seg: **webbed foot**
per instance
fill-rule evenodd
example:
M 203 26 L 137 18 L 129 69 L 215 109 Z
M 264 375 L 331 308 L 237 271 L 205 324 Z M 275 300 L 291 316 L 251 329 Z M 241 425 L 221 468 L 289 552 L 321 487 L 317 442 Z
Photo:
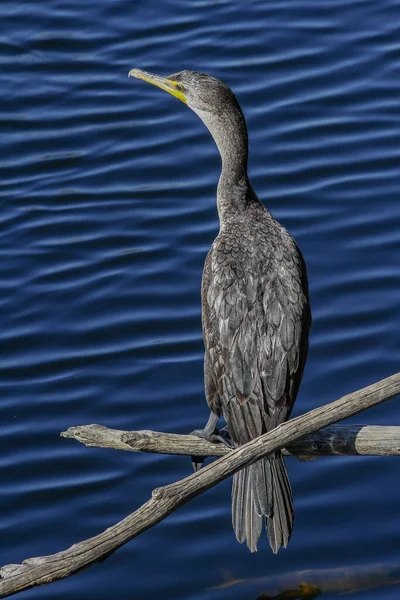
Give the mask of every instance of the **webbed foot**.
M 212 413 L 204 429 L 197 429 L 191 432 L 190 435 L 194 435 L 211 442 L 212 443 L 222 443 L 229 448 L 234 448 L 234 445 L 225 426 L 220 432 L 216 426 L 218 421 L 218 417 Z M 203 465 L 205 457 L 196 456 L 192 456 L 191 459 L 194 471 L 197 472 Z
M 219 430 L 215 428 L 214 432 L 210 433 L 204 429 L 197 429 L 189 433 L 195 436 L 206 440 L 212 443 L 222 443 L 230 448 L 234 448 L 234 445 L 226 429 Z

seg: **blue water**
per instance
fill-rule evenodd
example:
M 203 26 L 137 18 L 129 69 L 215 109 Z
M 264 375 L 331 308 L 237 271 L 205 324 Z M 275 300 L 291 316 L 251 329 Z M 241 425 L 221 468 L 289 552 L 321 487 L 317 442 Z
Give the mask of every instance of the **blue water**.
M 155 88 L 126 77 L 132 66 L 164 74 L 187 68 L 206 71 L 222 78 L 235 90 L 247 118 L 250 141 L 250 177 L 261 199 L 295 237 L 307 260 L 313 316 L 310 353 L 295 411 L 296 415 L 399 371 L 400 291 L 400 1 L 341 0 L 155 1 L 16 0 L 0 2 L 0 158 L 1 180 L 0 243 L 1 263 L 0 402 L 0 566 L 51 553 L 98 533 L 139 507 L 156 487 L 187 476 L 191 469 L 189 459 L 92 449 L 58 436 L 71 425 L 95 423 L 122 429 L 150 429 L 185 433 L 204 424 L 208 414 L 203 392 L 199 287 L 204 257 L 218 230 L 215 194 L 220 165 L 217 150 L 201 121 L 177 100 Z M 287 460 L 296 506 L 296 526 L 288 549 L 274 557 L 264 536 L 256 556 L 235 541 L 230 518 L 230 481 L 210 490 L 100 563 L 72 578 L 23 593 L 26 598 L 253 600 L 270 589 L 263 579 L 298 571 L 400 563 L 398 458 L 325 458 L 308 463 Z M 353 419 L 361 423 L 400 424 L 400 405 L 394 400 Z M 398 598 L 398 587 L 354 593 L 356 600 Z M 223 582 L 225 574 L 245 582 L 211 590 Z M 337 596 L 328 591 L 321 596 L 326 600 Z

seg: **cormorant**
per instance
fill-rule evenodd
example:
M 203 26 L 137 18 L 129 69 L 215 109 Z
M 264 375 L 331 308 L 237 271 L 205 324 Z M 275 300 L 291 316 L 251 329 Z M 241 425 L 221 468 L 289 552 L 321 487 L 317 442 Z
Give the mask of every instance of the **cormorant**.
M 205 351 L 204 370 L 206 399 L 212 413 L 204 430 L 197 430 L 197 434 L 212 440 L 219 439 L 217 425 L 219 417 L 224 417 L 233 446 L 239 446 L 269 431 L 289 418 L 299 387 L 308 351 L 308 335 L 311 322 L 306 266 L 301 253 L 292 237 L 273 217 L 259 200 L 250 183 L 247 172 L 248 160 L 248 136 L 244 116 L 235 95 L 225 83 L 210 75 L 186 70 L 164 77 L 133 68 L 128 75 L 146 81 L 168 92 L 182 101 L 197 114 L 209 130 L 219 150 L 223 163 L 217 189 L 217 202 L 220 230 L 205 260 L 202 283 L 202 320 Z M 271 549 L 276 553 L 281 546 L 286 547 L 293 527 L 294 513 L 291 489 L 282 454 L 278 452 L 236 473 L 233 478 L 232 495 L 232 517 L 234 531 L 239 542 L 247 541 L 250 551 L 256 551 L 264 516 Z

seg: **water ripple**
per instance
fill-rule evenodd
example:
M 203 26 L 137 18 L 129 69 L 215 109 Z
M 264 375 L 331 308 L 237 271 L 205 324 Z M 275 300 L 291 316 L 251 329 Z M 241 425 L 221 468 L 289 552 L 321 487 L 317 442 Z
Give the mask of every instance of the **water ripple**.
M 0 372 L 3 398 L 0 410 L 3 445 L 0 461 L 3 485 L 0 495 L 1 557 L 3 564 L 54 551 L 108 527 L 148 499 L 153 488 L 189 474 L 189 459 L 91 450 L 58 437 L 61 430 L 78 423 L 98 422 L 114 427 L 187 432 L 206 423 L 207 409 L 204 399 L 200 307 L 200 277 L 205 254 L 218 230 L 215 194 L 221 159 L 208 133 L 197 117 L 173 98 L 126 75 L 135 66 L 166 74 L 185 68 L 208 71 L 226 80 L 235 90 L 246 115 L 250 141 L 250 173 L 256 191 L 277 218 L 295 235 L 307 261 L 314 318 L 309 359 L 296 409 L 299 413 L 399 370 L 399 297 L 400 81 L 400 6 L 397 0 L 307 3 L 302 0 L 194 1 L 175 0 L 128 3 L 109 0 L 83 5 L 76 0 L 54 0 L 50 3 L 1 3 L 0 49 L 2 97 L 0 109 L 1 147 L 0 232 L 2 312 Z M 296 526 L 289 550 L 273 558 L 267 551 L 265 538 L 257 556 L 235 543 L 231 530 L 229 482 L 225 482 L 127 546 L 92 576 L 91 571 L 40 590 L 38 597 L 108 597 L 111 589 L 116 597 L 210 598 L 208 589 L 220 581 L 220 568 L 250 580 L 267 573 L 398 559 L 398 491 L 391 459 L 325 459 L 289 466 L 297 507 Z M 370 422 L 396 422 L 396 404 L 388 403 L 361 418 Z M 243 598 L 243 589 L 219 589 L 219 598 Z M 126 576 L 135 564 L 135 580 Z M 390 590 L 379 595 L 389 600 Z

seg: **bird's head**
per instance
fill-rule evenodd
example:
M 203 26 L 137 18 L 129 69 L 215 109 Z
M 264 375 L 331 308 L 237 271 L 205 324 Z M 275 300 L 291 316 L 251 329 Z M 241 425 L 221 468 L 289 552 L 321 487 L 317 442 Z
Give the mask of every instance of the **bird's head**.
M 217 78 L 203 73 L 187 70 L 181 71 L 168 76 L 161 76 L 152 74 L 139 69 L 133 69 L 129 72 L 129 76 L 141 79 L 158 87 L 176 97 L 183 102 L 196 113 L 206 112 L 217 114 L 225 111 L 233 105 L 237 108 L 238 104 L 235 96 L 231 90 L 227 85 Z

